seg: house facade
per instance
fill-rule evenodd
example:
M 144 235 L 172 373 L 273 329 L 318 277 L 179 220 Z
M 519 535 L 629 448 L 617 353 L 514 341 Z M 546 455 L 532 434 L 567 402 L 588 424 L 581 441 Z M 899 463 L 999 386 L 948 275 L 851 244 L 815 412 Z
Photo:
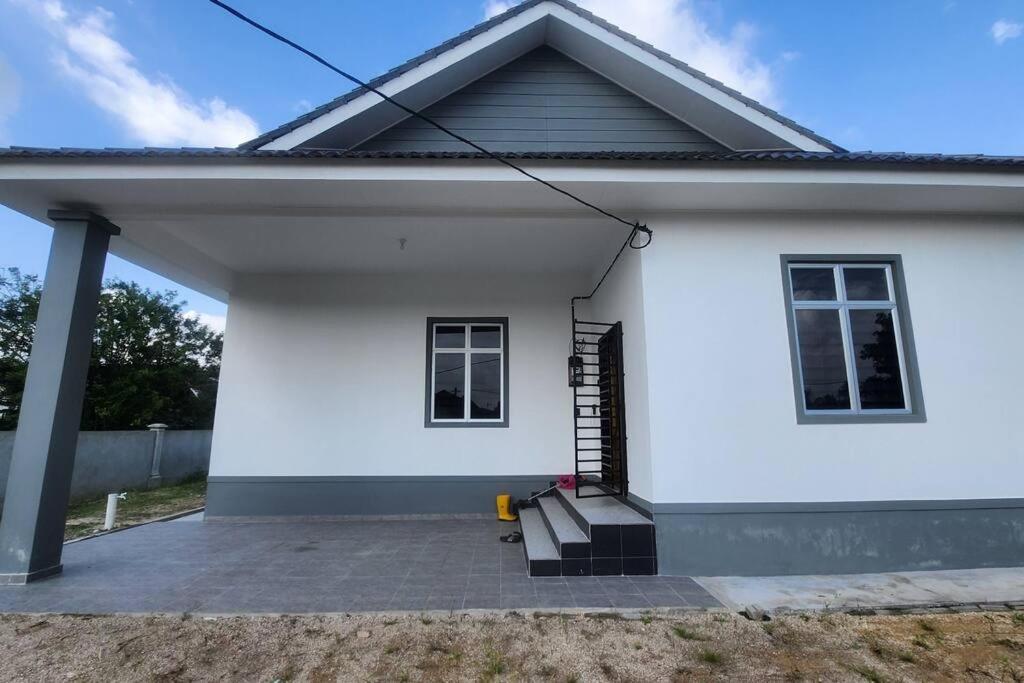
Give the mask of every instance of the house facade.
M 629 230 L 512 170 L 360 88 L 235 150 L 48 150 L 17 148 L 0 151 L 0 202 L 56 226 L 38 334 L 10 480 L 21 484 L 4 509 L 2 571 L 16 579 L 44 575 L 60 563 L 52 529 L 64 520 L 60 498 L 84 375 L 74 359 L 88 352 L 89 311 L 107 250 L 230 303 L 208 485 L 208 518 L 475 514 L 492 511 L 497 492 L 525 498 L 566 472 L 588 475 L 581 493 L 608 494 L 580 504 L 572 492 L 523 519 L 549 532 L 563 566 L 575 572 L 751 575 L 1002 566 L 1024 563 L 1024 422 L 1018 398 L 1024 377 L 1018 346 L 1024 330 L 1024 158 L 851 153 L 563 0 L 530 0 L 376 79 L 370 85 L 529 172 L 654 231 L 648 248 L 626 250 L 594 291 Z M 622 563 L 598 564 L 597 539 L 614 526 Z M 562 508 L 584 533 L 585 555 L 558 531 Z M 641 551 L 625 549 L 646 524 L 653 536 Z M 596 521 L 613 504 L 629 511 Z

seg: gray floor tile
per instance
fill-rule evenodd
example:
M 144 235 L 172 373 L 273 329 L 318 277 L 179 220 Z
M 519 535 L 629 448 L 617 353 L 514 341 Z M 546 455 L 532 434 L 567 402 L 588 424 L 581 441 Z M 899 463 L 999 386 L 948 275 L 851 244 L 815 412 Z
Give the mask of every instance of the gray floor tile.
M 620 595 L 612 595 L 608 596 L 613 607 L 620 608 L 647 608 L 652 606 L 651 602 L 647 600 L 644 596 L 637 594 L 633 595 L 629 594 L 622 594 Z
M 239 613 L 283 612 L 288 613 L 337 612 L 390 609 L 407 611 L 510 608 L 514 609 L 578 607 L 591 608 L 666 606 L 718 607 L 718 601 L 687 577 L 528 577 L 521 545 L 501 544 L 496 538 L 512 527 L 484 520 L 419 520 L 398 522 L 174 523 L 149 525 L 66 546 L 63 575 L 25 587 L 0 587 L 0 611 L 141 612 L 145 611 Z

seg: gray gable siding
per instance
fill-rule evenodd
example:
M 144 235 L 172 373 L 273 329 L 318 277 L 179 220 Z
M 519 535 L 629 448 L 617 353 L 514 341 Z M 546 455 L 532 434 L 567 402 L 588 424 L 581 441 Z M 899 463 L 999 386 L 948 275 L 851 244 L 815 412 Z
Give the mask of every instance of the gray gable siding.
M 701 151 L 724 152 L 726 148 L 684 123 L 549 47 L 542 47 L 528 53 L 425 109 L 423 113 L 446 127 L 494 152 L 678 152 Z M 473 149 L 419 119 L 410 117 L 358 146 L 356 150 L 386 152 L 465 152 Z

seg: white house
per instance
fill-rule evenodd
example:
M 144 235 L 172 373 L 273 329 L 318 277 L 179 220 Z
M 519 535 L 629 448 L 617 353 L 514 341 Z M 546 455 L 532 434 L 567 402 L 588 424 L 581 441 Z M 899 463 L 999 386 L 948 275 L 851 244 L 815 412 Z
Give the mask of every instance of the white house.
M 1024 361 L 1024 158 L 849 152 L 564 0 L 530 0 L 379 77 L 370 85 L 553 184 L 654 231 L 648 249 L 626 249 L 593 298 L 577 301 L 575 325 L 569 300 L 590 294 L 630 229 L 500 164 L 361 88 L 236 149 L 10 149 L 0 151 L 0 202 L 57 226 L 3 520 L 0 570 L 13 582 L 58 571 L 64 509 L 99 278 L 106 249 L 230 304 L 209 480 L 208 517 L 458 514 L 494 511 L 494 494 L 539 492 L 560 473 L 589 472 L 588 500 L 563 493 L 522 514 L 534 573 L 780 574 L 1016 565 L 1024 562 Z

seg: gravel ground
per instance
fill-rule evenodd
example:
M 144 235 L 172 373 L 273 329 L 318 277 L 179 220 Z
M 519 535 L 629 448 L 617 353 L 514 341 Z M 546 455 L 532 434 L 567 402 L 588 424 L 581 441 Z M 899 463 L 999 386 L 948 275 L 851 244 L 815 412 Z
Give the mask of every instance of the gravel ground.
M 426 681 L 532 680 L 569 681 L 793 680 L 836 681 L 959 680 L 1024 681 L 1024 612 L 909 616 L 789 615 L 758 623 L 727 613 L 633 615 L 512 614 L 355 615 L 303 617 L 94 616 L 0 615 L 0 680 L 150 681 L 157 680 L 331 681 L 335 680 Z

